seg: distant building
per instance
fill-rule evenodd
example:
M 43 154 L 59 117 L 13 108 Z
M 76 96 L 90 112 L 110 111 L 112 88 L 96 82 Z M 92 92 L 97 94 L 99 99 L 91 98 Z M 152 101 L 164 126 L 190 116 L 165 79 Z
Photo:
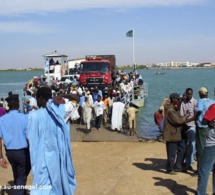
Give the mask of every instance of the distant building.
M 170 62 L 166 62 L 158 63 L 157 66 L 164 67 L 191 67 L 196 66 L 200 63 L 191 63 L 187 61 L 188 62 L 176 62 L 172 61 Z
M 204 63 L 200 63 L 196 66 L 201 67 L 211 67 L 213 63 L 207 62 L 202 62 Z

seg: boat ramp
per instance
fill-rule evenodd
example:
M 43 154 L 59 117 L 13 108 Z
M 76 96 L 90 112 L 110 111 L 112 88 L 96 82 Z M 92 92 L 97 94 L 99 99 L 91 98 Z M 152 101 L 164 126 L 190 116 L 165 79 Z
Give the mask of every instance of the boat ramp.
M 71 141 L 78 142 L 134 142 L 151 141 L 138 136 L 139 135 L 132 136 L 130 136 L 129 137 L 128 132 L 124 131 L 121 130 L 120 132 L 111 130 L 111 128 L 110 124 L 107 124 L 107 126 L 101 126 L 101 130 L 97 130 L 96 128 L 92 127 L 90 133 L 86 133 L 86 125 L 75 124 L 71 124 L 70 127 L 71 130 L 70 131 Z

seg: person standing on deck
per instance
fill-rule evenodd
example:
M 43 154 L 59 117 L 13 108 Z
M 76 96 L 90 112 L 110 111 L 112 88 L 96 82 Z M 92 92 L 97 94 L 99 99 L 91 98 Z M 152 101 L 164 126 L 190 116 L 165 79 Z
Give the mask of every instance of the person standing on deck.
M 194 164 L 194 155 L 196 150 L 194 149 L 196 148 L 195 145 L 196 144 L 195 139 L 196 130 L 195 119 L 195 112 L 197 104 L 197 100 L 193 98 L 193 91 L 191 88 L 187 88 L 185 92 L 186 94 L 186 98 L 182 100 L 180 111 L 181 116 L 185 116 L 188 112 L 189 113 L 189 117 L 186 123 L 186 128 L 185 137 L 184 139 L 186 147 L 185 162 L 185 169 L 193 171 L 192 165 Z
M 30 153 L 32 169 L 33 181 L 32 186 L 39 186 L 42 188 L 31 189 L 31 195 L 73 195 L 76 188 L 75 172 L 72 161 L 70 141 L 70 128 L 68 120 L 77 110 L 75 105 L 69 100 L 74 100 L 79 103 L 79 98 L 77 95 L 69 94 L 61 94 L 56 97 L 52 100 L 52 93 L 50 88 L 45 86 L 41 86 L 37 91 L 36 98 L 39 109 L 29 113 L 28 118 L 28 136 L 30 149 Z
M 19 195 L 26 195 L 26 190 L 21 187 L 26 185 L 27 177 L 30 171 L 30 161 L 28 145 L 26 134 L 27 132 L 27 124 L 28 120 L 26 115 L 21 113 L 18 111 L 19 107 L 19 100 L 18 95 L 14 94 L 6 98 L 9 106 L 9 112 L 0 118 L 0 166 L 6 169 L 8 164 L 3 156 L 2 147 L 2 139 L 4 140 L 4 144 L 6 152 L 6 155 L 12 167 L 13 174 L 14 180 L 14 186 L 20 186 L 21 189 L 14 189 L 14 194 Z

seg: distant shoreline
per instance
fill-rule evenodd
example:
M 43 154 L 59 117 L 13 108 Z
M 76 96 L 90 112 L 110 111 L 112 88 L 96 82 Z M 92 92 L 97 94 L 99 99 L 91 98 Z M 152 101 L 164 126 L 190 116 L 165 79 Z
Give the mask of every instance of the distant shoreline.
M 166 70 L 171 69 L 175 70 L 188 69 L 214 69 L 215 67 L 153 67 L 139 68 L 138 67 L 135 69 L 139 70 L 143 69 L 158 70 Z M 121 66 L 123 67 L 118 66 L 118 69 L 122 70 L 121 69 L 125 70 L 128 69 L 132 69 L 132 67 L 125 67 Z
M 145 68 L 141 67 L 140 69 L 137 65 L 137 70 L 147 69 L 154 70 L 164 70 L 171 69 L 175 70 L 186 69 L 213 69 L 215 68 L 214 66 L 210 67 L 143 67 Z M 0 69 L 0 72 L 29 72 L 44 71 L 44 69 L 40 68 L 33 68 L 31 69 Z M 121 70 L 121 69 L 123 70 L 130 69 L 134 69 L 131 67 L 117 66 L 117 68 Z
M 1 69 L 0 72 L 33 72 L 40 71 L 44 71 L 44 69 L 34 68 L 36 69 L 29 69 L 31 70 L 27 69 Z

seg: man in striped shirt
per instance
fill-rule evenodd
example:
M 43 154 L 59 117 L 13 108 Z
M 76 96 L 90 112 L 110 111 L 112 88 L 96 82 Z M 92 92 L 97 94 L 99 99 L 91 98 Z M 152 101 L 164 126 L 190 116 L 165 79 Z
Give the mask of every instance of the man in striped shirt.
M 192 167 L 192 166 L 194 162 L 194 155 L 196 150 L 195 147 L 195 136 L 196 132 L 195 115 L 195 111 L 197 104 L 197 100 L 193 98 L 193 89 L 189 88 L 187 88 L 185 94 L 186 92 L 186 98 L 183 99 L 181 105 L 180 110 L 180 114 L 181 116 L 185 116 L 188 112 L 189 114 L 189 116 L 186 125 L 186 130 L 184 139 L 186 147 L 185 166 L 187 170 L 189 170 L 194 171 Z

